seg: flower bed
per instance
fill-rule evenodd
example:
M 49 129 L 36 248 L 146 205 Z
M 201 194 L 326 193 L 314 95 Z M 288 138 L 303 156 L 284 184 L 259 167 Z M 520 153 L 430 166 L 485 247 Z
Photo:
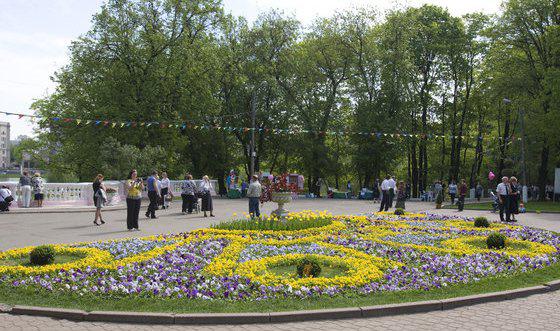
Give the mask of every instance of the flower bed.
M 5 288 L 41 289 L 58 296 L 65 293 L 107 298 L 132 297 L 248 301 L 275 298 L 292 298 L 326 297 L 410 290 L 431 290 L 457 284 L 474 283 L 486 278 L 510 277 L 549 266 L 557 262 L 560 236 L 548 231 L 519 226 L 493 224 L 488 228 L 475 228 L 472 219 L 420 214 L 396 215 L 381 213 L 365 216 L 333 216 L 322 213 L 308 212 L 289 216 L 295 222 L 300 219 L 307 224 L 316 219 L 330 218 L 329 222 L 317 222 L 318 226 L 296 230 L 249 230 L 203 229 L 184 234 L 55 246 L 56 252 L 82 254 L 83 258 L 67 263 L 36 267 L 0 265 L 0 284 Z M 301 258 L 310 258 L 341 273 L 330 277 L 298 277 L 294 267 Z M 505 235 L 508 243 L 504 250 L 492 250 L 484 247 L 484 238 L 495 230 Z M 0 252 L 0 260 L 28 255 L 31 247 Z M 276 273 L 274 269 L 288 270 L 293 266 L 294 273 Z

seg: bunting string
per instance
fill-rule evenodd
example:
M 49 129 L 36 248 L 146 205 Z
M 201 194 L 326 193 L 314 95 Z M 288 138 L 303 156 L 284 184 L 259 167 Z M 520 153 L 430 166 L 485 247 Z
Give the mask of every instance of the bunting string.
M 297 128 L 284 129 L 280 128 L 252 127 L 234 127 L 226 125 L 219 125 L 199 124 L 192 122 L 166 122 L 152 121 L 148 122 L 136 121 L 117 121 L 93 119 L 87 119 L 60 117 L 45 117 L 34 115 L 0 111 L 0 114 L 4 114 L 8 116 L 14 116 L 19 119 L 28 118 L 42 122 L 63 123 L 74 124 L 78 126 L 87 126 L 117 128 L 144 128 L 157 127 L 162 129 L 201 130 L 215 130 L 227 132 L 233 132 L 246 133 L 254 131 L 259 133 L 278 134 L 312 134 L 320 136 L 334 135 L 347 136 L 353 135 L 380 139 L 383 138 L 407 138 L 430 139 L 443 139 L 474 138 L 482 140 L 481 136 L 458 136 L 427 133 L 385 132 L 364 132 L 345 129 L 320 131 L 308 130 Z M 506 141 L 521 140 L 520 137 L 505 137 Z M 232 114 L 238 116 L 244 114 Z M 501 141 L 504 137 L 498 137 Z

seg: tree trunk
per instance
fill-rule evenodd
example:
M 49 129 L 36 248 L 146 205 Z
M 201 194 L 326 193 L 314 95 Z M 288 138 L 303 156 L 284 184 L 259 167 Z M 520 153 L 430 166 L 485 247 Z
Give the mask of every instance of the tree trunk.
M 414 198 L 419 196 L 418 183 L 418 167 L 416 155 L 416 141 L 412 141 L 411 151 L 411 155 L 412 175 L 412 186 L 413 194 Z
M 539 182 L 540 200 L 545 202 L 546 194 L 545 188 L 547 184 L 548 176 L 549 149 L 545 140 L 541 152 L 541 160 L 539 168 Z

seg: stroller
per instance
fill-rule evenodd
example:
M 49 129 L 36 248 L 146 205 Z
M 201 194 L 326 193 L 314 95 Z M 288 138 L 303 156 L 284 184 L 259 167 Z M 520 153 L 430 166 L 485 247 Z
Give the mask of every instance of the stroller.
M 498 196 L 494 194 L 495 193 L 491 191 L 490 193 L 492 200 L 492 213 L 496 213 L 499 209 L 500 202 Z

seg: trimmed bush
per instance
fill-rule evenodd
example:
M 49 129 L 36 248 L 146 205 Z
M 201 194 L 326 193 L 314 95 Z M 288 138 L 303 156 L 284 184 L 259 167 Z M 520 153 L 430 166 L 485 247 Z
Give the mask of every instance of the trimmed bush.
M 30 254 L 30 261 L 31 265 L 47 265 L 53 263 L 55 258 L 55 251 L 53 247 L 48 245 L 41 245 L 43 246 L 38 246 L 33 249 Z
M 396 208 L 394 212 L 395 215 L 403 215 L 405 214 L 405 210 L 402 208 Z
M 476 217 L 474 220 L 474 226 L 477 227 L 483 227 L 488 228 L 490 225 L 486 217 Z
M 498 232 L 494 232 L 489 235 L 486 240 L 487 246 L 490 249 L 501 249 L 505 248 L 506 244 L 506 236 Z
M 319 276 L 321 272 L 321 268 L 319 264 L 315 259 L 309 258 L 304 258 L 298 262 L 297 267 L 297 273 L 300 278 L 307 277 L 311 277 L 315 278 Z

